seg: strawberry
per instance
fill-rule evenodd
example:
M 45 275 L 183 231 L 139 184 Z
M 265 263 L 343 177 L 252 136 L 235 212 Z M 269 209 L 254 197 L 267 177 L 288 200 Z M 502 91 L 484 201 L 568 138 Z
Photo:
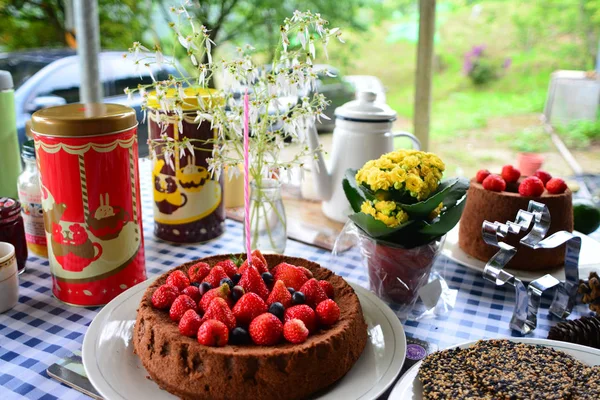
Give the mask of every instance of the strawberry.
M 296 268 L 300 268 L 306 276 L 308 280 L 309 279 L 313 278 L 313 273 L 308 269 L 304 267 L 298 267 Z
M 199 262 L 189 267 L 188 271 L 188 275 L 191 282 L 196 282 L 200 283 L 210 272 L 210 267 L 207 263 Z
M 491 174 L 489 170 L 485 169 L 486 170 L 479 170 L 476 175 L 476 180 L 478 183 L 482 183 L 485 178 Z
M 172 285 L 176 287 L 181 291 L 187 287 L 190 286 L 190 282 L 188 278 L 185 274 L 185 273 L 179 270 L 174 270 L 167 278 L 166 283 Z
M 286 322 L 283 327 L 283 333 L 284 337 L 288 342 L 292 343 L 297 344 L 305 342 L 309 335 L 309 331 L 301 320 L 297 319 L 293 319 Z
M 278 343 L 283 333 L 283 324 L 277 317 L 269 313 L 264 313 L 253 319 L 249 326 L 249 333 L 253 342 L 258 345 L 270 346 Z
M 563 179 L 557 178 L 551 178 L 545 185 L 546 189 L 549 193 L 554 194 L 561 194 L 565 192 L 567 188 L 567 186 Z
M 185 336 L 196 336 L 201 325 L 201 319 L 195 310 L 189 309 L 184 313 L 179 322 L 178 328 L 181 334 Z
M 285 323 L 286 322 L 293 319 L 299 319 L 303 321 L 305 325 L 309 330 L 311 332 L 315 331 L 317 327 L 317 323 L 315 311 L 312 308 L 305 304 L 301 304 L 289 308 L 285 310 L 284 319 Z
M 169 315 L 171 320 L 177 322 L 181 319 L 184 313 L 188 310 L 197 310 L 197 306 L 195 301 L 187 295 L 179 295 L 174 301 L 170 308 Z
M 164 284 L 157 288 L 154 292 L 151 299 L 153 306 L 158 309 L 165 309 L 170 308 L 172 304 L 179 294 L 178 288 L 172 285 L 168 284 Z
M 229 333 L 228 329 L 226 325 L 220 321 L 216 320 L 206 320 L 200 327 L 197 334 L 198 342 L 203 345 L 207 346 L 211 346 L 222 347 L 227 345 L 229 337 Z
M 240 325 L 248 325 L 253 319 L 267 311 L 268 307 L 262 298 L 255 293 L 245 293 L 238 301 L 233 308 L 233 314 Z
M 209 306 L 203 318 L 204 321 L 211 319 L 218 320 L 222 322 L 227 326 L 229 330 L 233 330 L 236 326 L 236 319 L 234 315 L 224 299 L 217 297 L 211 301 Z
M 193 286 L 189 286 L 183 290 L 182 293 L 183 294 L 187 295 L 192 298 L 196 303 L 200 300 L 201 296 L 200 292 L 198 287 Z
M 258 294 L 264 301 L 268 298 L 269 292 L 267 287 L 264 281 L 256 268 L 249 266 L 242 272 L 242 276 L 238 284 L 240 286 L 244 289 L 246 293 L 251 292 Z
M 213 288 L 215 288 L 219 286 L 222 279 L 228 278 L 227 274 L 225 272 L 221 266 L 214 266 L 210 271 L 208 275 L 204 278 L 203 282 L 206 282 L 210 283 Z
M 537 177 L 542 181 L 545 186 L 549 180 L 552 179 L 552 175 L 547 172 L 541 170 L 537 170 L 539 171 L 536 171 L 535 176 Z
M 534 176 L 530 176 L 523 180 L 520 184 L 518 190 L 520 195 L 526 197 L 538 197 L 542 195 L 544 191 L 544 185 L 542 181 L 538 177 Z
M 256 249 L 251 254 L 251 265 L 255 267 L 259 272 L 261 274 L 268 271 L 268 265 L 266 261 L 260 250 Z M 242 273 L 248 266 L 248 262 L 246 259 L 239 268 L 238 273 Z
M 202 312 L 206 312 L 211 302 L 215 297 L 219 297 L 225 300 L 230 306 L 230 302 L 229 296 L 231 291 L 228 285 L 225 283 L 220 286 L 210 290 L 203 295 L 199 303 L 199 307 Z
M 238 269 L 236 265 L 232 260 L 228 259 L 223 261 L 218 262 L 215 266 L 220 266 L 224 271 L 229 278 L 231 278 L 236 274 L 238 273 Z
M 292 296 L 285 285 L 283 281 L 279 280 L 276 281 L 270 294 L 267 300 L 267 306 L 277 302 L 281 303 L 286 309 L 292 305 Z
M 334 289 L 332 285 L 332 284 L 327 281 L 323 280 L 318 281 L 319 284 L 326 294 L 328 298 L 333 299 L 334 297 Z
M 286 263 L 282 263 L 277 266 L 274 270 L 273 276 L 275 281 L 279 280 L 283 281 L 286 287 L 291 287 L 298 292 L 302 286 L 308 279 L 304 272 L 300 268 Z
M 304 293 L 305 297 L 305 303 L 311 307 L 314 308 L 321 302 L 328 299 L 327 295 L 321 287 L 315 278 L 309 280 L 300 288 L 300 292 Z
M 511 165 L 505 165 L 502 169 L 501 175 L 504 180 L 508 183 L 517 182 L 521 174 L 519 170 L 515 168 Z
M 492 191 L 501 192 L 505 190 L 506 188 L 506 182 L 499 176 L 494 174 L 490 174 L 489 176 L 484 179 L 482 184 L 484 188 L 484 189 Z
M 338 305 L 332 299 L 328 299 L 318 304 L 316 308 L 316 312 L 319 323 L 324 326 L 329 326 L 334 324 L 339 319 L 340 315 L 340 310 Z

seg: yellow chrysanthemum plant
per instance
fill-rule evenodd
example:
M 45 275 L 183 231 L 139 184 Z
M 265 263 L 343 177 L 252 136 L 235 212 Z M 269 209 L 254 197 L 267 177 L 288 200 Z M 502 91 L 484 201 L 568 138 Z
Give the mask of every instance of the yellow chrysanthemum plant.
M 456 225 L 462 213 L 469 184 L 468 180 L 461 178 L 442 179 L 445 168 L 443 161 L 436 154 L 415 150 L 399 150 L 382 155 L 379 159 L 369 161 L 359 170 L 347 170 L 343 185 L 347 197 L 355 213 L 349 216 L 352 221 L 369 236 L 410 248 L 428 243 L 444 235 Z

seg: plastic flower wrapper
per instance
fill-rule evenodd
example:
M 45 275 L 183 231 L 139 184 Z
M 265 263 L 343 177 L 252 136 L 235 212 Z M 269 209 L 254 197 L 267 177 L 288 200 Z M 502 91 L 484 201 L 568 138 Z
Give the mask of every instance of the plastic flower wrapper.
M 380 298 L 393 303 L 400 318 L 407 319 L 419 295 L 419 291 L 430 281 L 432 268 L 442 249 L 446 233 L 454 227 L 460 218 L 469 184 L 467 180 L 457 178 L 441 181 L 445 165 L 436 154 L 413 150 L 399 150 L 383 155 L 378 159 L 367 162 L 360 170 L 348 170 L 343 183 L 346 195 L 355 213 L 349 216 L 350 220 L 336 243 L 335 253 L 338 243 L 348 245 L 348 240 L 359 246 L 362 259 L 368 270 L 370 287 Z M 440 297 L 449 301 L 441 306 L 441 311 L 453 307 L 452 296 L 442 277 L 444 271 L 433 271 L 441 290 Z M 434 303 L 430 308 L 439 306 Z

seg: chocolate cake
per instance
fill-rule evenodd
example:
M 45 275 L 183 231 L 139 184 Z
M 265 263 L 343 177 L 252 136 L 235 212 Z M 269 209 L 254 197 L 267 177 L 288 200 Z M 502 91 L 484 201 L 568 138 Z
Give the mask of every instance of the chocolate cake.
M 151 297 L 155 289 L 166 282 L 167 277 L 173 270 L 162 275 L 147 289 L 141 301 L 133 334 L 134 349 L 151 378 L 163 389 L 183 399 L 301 399 L 329 386 L 344 376 L 352 367 L 362 353 L 367 341 L 367 328 L 358 298 L 353 289 L 340 277 L 315 263 L 304 259 L 275 255 L 264 255 L 271 269 L 282 261 L 309 269 L 317 279 L 328 281 L 334 288 L 335 300 L 341 310 L 339 320 L 328 329 L 319 331 L 300 344 L 282 343 L 274 346 L 240 345 L 228 345 L 224 347 L 209 347 L 199 344 L 196 338 L 181 335 L 176 324 L 170 321 L 168 313 L 152 307 Z M 199 260 L 212 265 L 230 258 L 228 254 L 194 261 L 175 268 L 184 271 Z
M 547 190 L 539 197 L 528 197 L 522 196 L 517 192 L 518 184 L 507 184 L 506 191 L 497 192 L 484 189 L 482 185 L 473 179 L 468 190 L 465 207 L 460 221 L 459 232 L 459 247 L 468 254 L 482 261 L 488 261 L 499 249 L 484 243 L 482 235 L 482 225 L 485 219 L 491 222 L 498 221 L 504 223 L 515 220 L 517 213 L 521 208 L 527 210 L 530 199 L 544 204 L 548 207 L 551 217 L 551 224 L 547 236 L 562 230 L 573 232 L 572 192 L 567 189 L 563 194 L 549 194 Z M 536 250 L 520 245 L 519 240 L 527 233 L 523 232 L 519 235 L 513 235 L 504 240 L 518 249 L 517 254 L 508 264 L 508 268 L 533 271 L 558 267 L 564 265 L 565 245 L 553 249 L 544 249 Z

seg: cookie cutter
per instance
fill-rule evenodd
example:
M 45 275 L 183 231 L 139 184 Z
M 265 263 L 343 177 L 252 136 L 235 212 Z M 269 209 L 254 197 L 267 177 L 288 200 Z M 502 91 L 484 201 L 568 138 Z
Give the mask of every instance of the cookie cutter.
M 559 231 L 546 238 L 550 226 L 551 218 L 548 208 L 544 204 L 531 200 L 527 210 L 519 210 L 514 222 L 510 220 L 506 223 L 484 221 L 482 228 L 483 239 L 488 244 L 499 248 L 498 252 L 488 261 L 484 269 L 483 277 L 498 286 L 509 285 L 515 288 L 515 306 L 510 323 L 510 328 L 524 334 L 532 332 L 537 327 L 537 315 L 540 305 L 543 292 L 555 287 L 554 297 L 548 312 L 563 320 L 569 316 L 575 303 L 579 279 L 578 268 L 579 256 L 581 245 L 581 238 L 566 231 Z M 526 288 L 522 281 L 503 269 L 517 253 L 517 248 L 502 241 L 505 237 L 529 231 L 520 241 L 520 244 L 536 250 L 541 249 L 550 249 L 566 244 L 565 262 L 564 267 L 566 280 L 562 282 L 551 275 L 547 274 L 533 281 Z

